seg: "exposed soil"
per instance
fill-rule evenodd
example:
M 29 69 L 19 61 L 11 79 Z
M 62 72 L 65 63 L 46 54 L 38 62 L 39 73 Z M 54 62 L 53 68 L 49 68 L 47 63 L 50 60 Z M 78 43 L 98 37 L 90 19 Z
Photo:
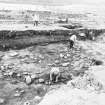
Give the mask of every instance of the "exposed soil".
M 14 31 L 9 31 L 3 30 L 5 31 L 0 31 L 0 50 L 9 50 L 10 48 L 15 49 L 17 49 L 26 48 L 26 47 L 38 44 L 39 46 L 39 44 L 43 44 L 45 45 L 49 43 L 61 42 L 68 41 L 68 40 L 70 36 L 70 35 L 75 34 L 79 37 L 77 38 L 81 40 L 83 38 L 78 34 L 83 33 L 84 33 L 86 37 L 85 36 L 85 40 L 87 39 L 92 40 L 92 36 L 95 36 L 96 37 L 105 32 L 105 30 L 103 29 L 87 29 L 81 28 L 83 29 L 71 29 L 67 30 L 69 29 L 61 30 L 63 29 L 47 30 L 27 30 L 21 31 L 17 30 L 19 31 L 12 30 Z
M 78 105 L 104 105 L 105 103 L 103 98 L 105 95 L 105 55 L 104 51 L 105 45 L 104 47 L 105 37 L 103 33 L 102 35 L 97 38 L 96 37 L 96 41 L 79 41 L 78 44 L 81 48 L 82 50 L 85 54 L 85 56 L 91 56 L 90 58 L 94 59 L 94 64 L 90 66 L 88 71 L 85 72 L 83 76 L 79 76 L 75 78 L 70 81 L 65 85 L 60 86 L 59 88 L 57 87 L 56 87 L 51 91 L 45 95 L 44 99 L 41 101 L 39 105 Z M 97 64 L 98 62 L 98 66 Z M 102 63 L 99 63 L 100 62 Z M 58 97 L 60 98 L 57 98 Z
M 40 102 L 43 97 L 46 93 L 48 91 L 53 88 L 49 88 L 54 85 L 55 86 L 67 83 L 67 81 L 71 80 L 72 79 L 72 75 L 75 76 L 77 76 L 81 74 L 84 74 L 84 71 L 88 70 L 88 64 L 89 60 L 82 52 L 81 54 L 81 49 L 77 44 L 74 49 L 75 50 L 69 50 L 68 46 L 69 46 L 67 42 L 63 43 L 55 43 L 49 44 L 45 46 L 39 45 L 34 46 L 19 50 L 15 50 L 3 51 L 0 52 L 1 56 L 1 68 L 0 75 L 1 73 L 0 86 L 0 98 L 3 99 L 4 99 L 3 105 L 14 105 L 14 103 L 18 105 L 23 105 L 24 102 L 28 101 L 32 104 L 30 105 L 34 105 Z M 59 79 L 58 83 L 52 83 L 52 85 L 50 87 L 49 82 L 49 72 L 52 66 L 58 66 L 60 69 L 61 75 Z M 35 77 L 28 86 L 26 82 L 25 81 L 25 77 L 28 75 L 32 75 L 35 74 L 36 78 Z M 76 61 L 80 61 L 81 62 L 76 62 Z M 35 97 L 39 97 L 38 99 Z M 84 58 L 85 62 L 83 60 Z M 76 68 L 75 66 L 76 64 Z
M 16 31 L 11 32 L 7 31 L 1 31 L 0 44 L 1 48 L 0 55 L 0 64 L 1 68 L 0 73 L 0 104 L 3 105 L 34 105 L 40 103 L 44 96 L 52 90 L 54 90 L 58 89 L 69 81 L 74 80 L 79 77 L 83 77 L 90 68 L 93 59 L 90 58 L 95 58 L 97 62 L 93 62 L 95 66 L 98 61 L 102 62 L 102 63 L 98 65 L 104 65 L 104 61 L 95 57 L 102 57 L 100 55 L 104 56 L 99 52 L 101 46 L 96 48 L 95 49 L 96 43 L 98 47 L 98 45 L 96 42 L 100 39 L 98 35 L 100 35 L 105 31 L 103 30 L 98 30 L 80 29 L 79 31 L 73 30 L 66 31 L 62 30 L 58 31 L 59 30 L 53 31 Z M 49 84 L 49 73 L 52 67 L 56 66 L 60 68 L 60 76 L 57 83 L 56 82 L 52 82 L 52 84 Z M 68 34 L 70 31 L 73 35 L 75 32 L 78 37 L 79 41 L 78 41 L 75 46 L 71 51 L 69 48 L 68 38 Z M 97 38 L 95 41 L 91 41 L 87 40 L 87 39 L 91 39 L 89 32 L 93 31 Z M 86 40 L 88 41 L 81 41 L 81 39 L 78 32 L 83 32 L 86 34 Z M 31 78 L 31 82 L 30 80 L 26 81 L 26 80 L 27 75 Z M 97 51 L 96 56 L 94 55 Z M 81 83 L 81 80 L 78 82 Z M 77 86 L 75 85 L 77 89 L 78 85 Z M 98 53 L 99 56 L 97 56 Z M 94 53 L 93 51 L 94 48 Z

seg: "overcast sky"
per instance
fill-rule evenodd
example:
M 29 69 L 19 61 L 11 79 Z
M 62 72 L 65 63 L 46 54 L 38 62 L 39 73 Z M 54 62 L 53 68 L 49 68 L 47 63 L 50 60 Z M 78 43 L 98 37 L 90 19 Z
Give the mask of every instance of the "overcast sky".
M 26 4 L 30 4 L 43 5 L 65 5 L 78 4 L 86 4 L 91 5 L 96 4 L 100 5 L 98 4 L 105 4 L 105 0 L 0 0 L 0 2 L 7 3 L 20 3 L 24 4 L 22 3 Z

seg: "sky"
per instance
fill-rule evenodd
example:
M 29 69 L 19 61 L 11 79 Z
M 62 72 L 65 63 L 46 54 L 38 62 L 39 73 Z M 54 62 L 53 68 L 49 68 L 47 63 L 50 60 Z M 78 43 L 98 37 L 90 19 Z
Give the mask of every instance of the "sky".
M 75 5 L 80 4 L 94 5 L 105 5 L 105 0 L 0 0 L 0 3 L 14 3 L 25 4 L 29 4 L 42 5 L 74 5 L 77 4 Z

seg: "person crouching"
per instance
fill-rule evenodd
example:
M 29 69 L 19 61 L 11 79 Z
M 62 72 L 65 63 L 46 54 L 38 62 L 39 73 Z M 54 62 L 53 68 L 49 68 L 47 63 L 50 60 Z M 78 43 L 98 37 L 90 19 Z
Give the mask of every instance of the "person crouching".
M 73 48 L 75 43 L 77 39 L 77 36 L 76 35 L 72 35 L 71 37 L 70 35 L 69 41 L 69 45 L 70 49 Z
M 58 78 L 60 77 L 60 72 L 59 67 L 52 67 L 50 73 L 50 84 L 53 82 L 58 82 Z

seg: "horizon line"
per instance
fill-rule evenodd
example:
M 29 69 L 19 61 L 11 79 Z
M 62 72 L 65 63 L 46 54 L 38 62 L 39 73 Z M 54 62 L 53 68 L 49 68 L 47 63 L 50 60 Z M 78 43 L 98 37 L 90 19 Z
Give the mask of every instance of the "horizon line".
M 17 4 L 26 5 L 33 5 L 46 6 L 63 6 L 70 5 L 68 6 L 75 5 L 79 5 L 77 6 L 81 5 L 94 6 L 100 6 L 98 5 L 103 6 L 105 5 L 103 4 L 92 4 L 80 3 L 78 4 L 79 3 L 75 3 L 67 4 L 69 3 L 65 4 L 67 3 L 61 4 L 57 5 L 59 4 L 50 3 L 46 4 L 47 3 L 43 4 L 42 2 L 42 4 L 38 2 L 26 2 L 20 1 L 22 2 L 18 1 L 20 2 L 14 1 L 15 2 L 7 1 L 0 0 L 0 5 L 1 3 L 4 4 L 15 4 L 19 5 Z

